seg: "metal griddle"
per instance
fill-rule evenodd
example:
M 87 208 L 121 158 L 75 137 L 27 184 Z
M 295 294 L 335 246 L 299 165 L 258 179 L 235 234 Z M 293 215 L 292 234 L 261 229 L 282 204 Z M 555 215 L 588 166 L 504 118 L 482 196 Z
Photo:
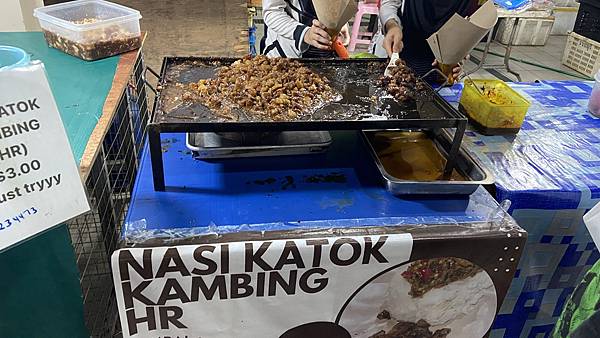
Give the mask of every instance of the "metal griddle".
M 186 84 L 213 77 L 219 67 L 229 65 L 238 59 L 231 58 L 194 57 L 164 57 L 159 80 L 159 88 L 153 110 L 153 117 L 149 127 L 149 140 L 155 189 L 160 191 L 165 189 L 160 133 L 245 132 L 309 131 L 384 129 L 431 129 L 456 128 L 450 151 L 446 169 L 450 172 L 454 166 L 454 159 L 458 152 L 467 123 L 467 119 L 449 104 L 429 86 L 415 100 L 408 103 L 399 103 L 381 89 L 376 86 L 376 80 L 382 75 L 387 63 L 387 59 L 356 59 L 350 60 L 324 59 L 297 59 L 317 73 L 329 79 L 332 87 L 341 96 L 340 100 L 318 108 L 312 113 L 292 121 L 279 121 L 253 120 L 251 116 L 242 110 L 235 111 L 235 120 L 227 119 L 200 103 L 188 103 L 181 99 L 182 92 L 177 83 Z

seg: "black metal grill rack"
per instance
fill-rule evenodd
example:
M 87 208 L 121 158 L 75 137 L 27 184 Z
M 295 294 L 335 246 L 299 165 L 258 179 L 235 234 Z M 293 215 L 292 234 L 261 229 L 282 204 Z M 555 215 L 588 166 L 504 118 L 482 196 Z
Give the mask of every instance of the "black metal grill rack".
M 115 115 L 103 140 L 97 156 L 93 163 L 85 184 L 91 207 L 90 211 L 67 222 L 80 274 L 80 282 L 83 298 L 86 325 L 92 337 L 113 337 L 115 333 L 118 316 L 110 266 L 110 256 L 117 246 L 120 230 L 126 214 L 137 171 L 150 116 L 147 103 L 148 99 L 144 77 L 144 61 L 141 53 L 137 60 L 127 88 L 120 96 Z
M 196 81 L 200 78 L 208 78 L 218 66 L 232 64 L 237 59 L 229 58 L 199 57 L 165 57 L 163 61 L 159 82 L 159 91 L 153 107 L 153 117 L 148 129 L 149 145 L 152 164 L 154 190 L 165 191 L 165 176 L 163 164 L 160 133 L 236 132 L 303 131 L 387 129 L 427 129 L 438 130 L 444 128 L 456 128 L 447 164 L 446 171 L 451 172 L 463 138 L 467 123 L 467 119 L 440 96 L 428 85 L 427 90 L 430 97 L 419 109 L 415 104 L 408 110 L 400 112 L 403 107 L 391 98 L 385 100 L 394 112 L 388 119 L 363 119 L 354 117 L 346 118 L 309 119 L 281 122 L 240 120 L 235 122 L 221 121 L 213 117 L 209 108 L 196 103 L 193 108 L 164 110 L 165 88 L 174 84 L 169 73 L 171 68 L 187 63 L 192 64 L 188 70 L 177 68 L 177 77 L 187 82 Z M 353 59 L 349 60 L 321 59 L 301 59 L 297 60 L 321 74 L 335 70 L 344 70 L 350 73 L 356 73 L 358 68 L 366 77 L 359 81 L 364 84 L 366 80 L 374 80 L 373 74 L 382 74 L 388 61 L 384 59 Z M 344 100 L 352 100 L 352 96 L 360 92 L 347 90 L 346 85 L 338 83 L 337 90 L 341 92 Z M 369 105 L 369 103 L 353 101 L 354 105 Z M 335 79 L 329 78 L 335 88 Z M 360 93 L 366 95 L 366 86 Z M 331 108 L 325 105 L 324 110 Z M 349 76 L 349 80 L 356 80 Z

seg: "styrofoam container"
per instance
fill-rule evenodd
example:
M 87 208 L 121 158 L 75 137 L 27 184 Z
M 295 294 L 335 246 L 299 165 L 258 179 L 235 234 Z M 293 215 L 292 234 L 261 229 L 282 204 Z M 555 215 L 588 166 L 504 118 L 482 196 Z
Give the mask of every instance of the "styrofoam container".
M 578 6 L 576 7 L 555 7 L 553 10 L 553 16 L 555 17 L 555 21 L 550 34 L 553 35 L 567 35 L 574 28 L 577 16 Z
M 34 10 L 34 15 L 38 19 L 49 45 L 72 55 L 88 60 L 93 60 L 118 54 L 141 47 L 141 34 L 139 21 L 142 17 L 139 11 L 124 6 L 101 0 L 79 0 L 70 2 L 38 8 Z
M 521 45 L 532 46 L 545 45 L 552 29 L 554 22 L 554 17 L 537 18 L 532 17 L 520 18 L 518 24 L 513 41 L 512 45 Z M 498 29 L 496 35 L 496 40 L 504 44 L 508 44 L 512 30 L 515 24 L 516 19 L 512 18 L 500 18 L 498 25 Z
M 578 0 L 553 0 L 554 6 L 557 7 L 579 7 L 579 5 Z

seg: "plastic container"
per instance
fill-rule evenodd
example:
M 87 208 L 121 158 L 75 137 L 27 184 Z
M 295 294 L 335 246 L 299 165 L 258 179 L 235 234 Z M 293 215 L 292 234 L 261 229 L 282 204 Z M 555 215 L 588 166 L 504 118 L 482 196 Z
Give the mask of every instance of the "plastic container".
M 514 10 L 526 5 L 531 1 L 527 0 L 494 0 L 494 3 L 505 9 L 510 10 Z
M 48 45 L 85 60 L 95 60 L 115 55 L 141 47 L 142 41 L 139 21 L 141 17 L 139 11 L 105 1 L 99 0 L 81 0 L 38 8 L 34 10 L 34 16 L 37 17 L 44 33 Z
M 0 71 L 7 70 L 27 65 L 30 61 L 30 56 L 23 50 L 19 48 L 10 46 L 0 46 Z
M 459 109 L 468 116 L 471 124 L 481 133 L 485 135 L 517 134 L 520 129 L 530 104 L 530 102 L 502 81 L 498 80 L 465 80 L 464 87 L 460 100 Z
M 591 114 L 595 115 L 596 117 L 600 117 L 600 71 L 598 71 L 595 76 L 595 83 L 591 93 L 588 105 L 588 108 Z
M 578 11 L 578 7 L 555 7 L 553 10 L 553 15 L 555 19 L 550 35 L 566 35 L 573 30 L 575 24 Z
M 584 36 L 600 43 L 600 0 L 580 0 L 580 5 L 575 24 L 573 31 L 580 35 Z
M 554 17 L 542 17 L 538 18 L 519 18 L 518 25 L 513 40 L 512 45 L 537 46 L 545 45 L 552 29 L 555 21 Z M 498 29 L 496 35 L 496 40 L 503 44 L 508 44 L 510 40 L 510 36 L 516 21 L 514 18 L 499 18 Z
M 571 32 L 568 37 L 566 46 L 563 54 L 562 63 L 566 66 L 590 77 L 593 77 L 600 68 L 600 43 L 580 35 L 574 32 Z

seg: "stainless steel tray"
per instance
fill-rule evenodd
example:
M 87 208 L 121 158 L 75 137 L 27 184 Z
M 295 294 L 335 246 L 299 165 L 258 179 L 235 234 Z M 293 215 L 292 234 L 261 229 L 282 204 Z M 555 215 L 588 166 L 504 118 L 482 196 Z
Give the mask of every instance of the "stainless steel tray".
M 186 145 L 193 153 L 193 157 L 200 159 L 219 159 L 249 157 L 298 155 L 315 154 L 327 151 L 332 141 L 329 132 L 325 131 L 283 131 L 285 132 L 267 133 L 188 133 L 186 136 Z
M 490 171 L 482 165 L 475 159 L 461 146 L 456 159 L 456 169 L 468 179 L 467 181 L 413 181 L 400 179 L 391 175 L 386 171 L 370 141 L 366 134 L 376 131 L 363 131 L 362 136 L 382 176 L 385 185 L 388 191 L 395 195 L 445 195 L 449 194 L 462 195 L 470 195 L 481 185 L 489 185 L 494 183 L 494 178 Z M 442 131 L 435 135 L 431 133 L 434 143 L 443 156 L 447 157 L 449 151 L 452 143 L 450 134 L 445 131 Z

